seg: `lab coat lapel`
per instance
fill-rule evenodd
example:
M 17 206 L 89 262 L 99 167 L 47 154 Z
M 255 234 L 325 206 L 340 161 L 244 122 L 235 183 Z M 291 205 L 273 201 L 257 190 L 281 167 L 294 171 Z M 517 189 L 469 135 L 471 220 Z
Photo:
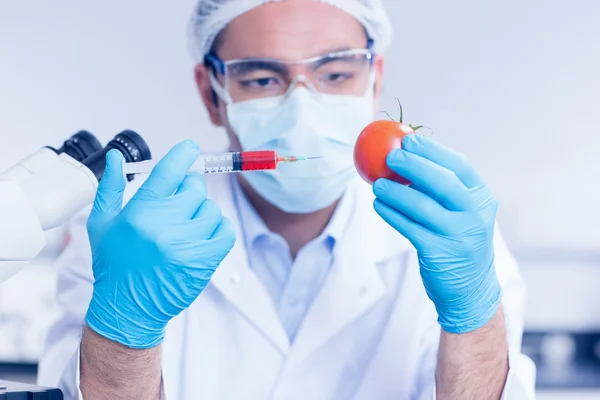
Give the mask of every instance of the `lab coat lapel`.
M 370 190 L 360 183 L 356 183 L 347 194 L 355 196 L 352 219 L 343 238 L 335 245 L 334 262 L 324 285 L 312 306 L 297 335 L 286 367 L 291 368 L 299 364 L 342 330 L 356 321 L 375 305 L 386 294 L 386 287 L 378 269 L 378 263 L 403 249 L 381 242 L 382 230 L 387 229 L 372 208 L 373 197 Z
M 281 323 L 268 293 L 248 265 L 247 256 L 239 220 L 232 193 L 232 187 L 229 177 L 218 176 L 212 176 L 207 179 L 209 197 L 221 207 L 224 215 L 231 219 L 236 229 L 237 237 L 235 246 L 219 267 L 211 280 L 211 284 L 277 348 L 284 354 L 288 352 L 290 345 L 288 337 Z

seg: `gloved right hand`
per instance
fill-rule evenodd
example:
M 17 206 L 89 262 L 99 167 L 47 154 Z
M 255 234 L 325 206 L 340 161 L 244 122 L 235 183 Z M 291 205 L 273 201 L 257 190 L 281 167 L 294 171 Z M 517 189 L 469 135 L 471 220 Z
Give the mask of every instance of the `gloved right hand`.
M 497 202 L 491 191 L 473 167 L 461 155 L 431 139 L 418 135 L 407 135 L 402 142 L 402 149 L 392 151 L 387 158 L 387 164 L 391 169 L 411 182 L 411 186 L 405 186 L 386 179 L 377 180 L 373 188 L 377 197 L 374 206 L 379 215 L 413 244 L 418 253 L 421 275 L 427 294 L 436 306 L 441 327 L 447 332 L 458 334 L 474 331 L 486 325 L 496 313 L 501 303 L 502 292 L 494 264 L 494 236 Z
M 156 166 L 146 181 L 124 208 L 122 204 L 126 183 L 123 173 L 123 158 L 120 152 L 112 150 L 108 153 L 105 173 L 100 183 L 94 205 L 87 224 L 93 259 L 94 290 L 86 317 L 86 324 L 100 335 L 131 348 L 150 348 L 162 343 L 167 323 L 192 303 L 205 288 L 216 269 L 232 248 L 235 241 L 235 231 L 231 222 L 223 216 L 219 207 L 207 198 L 206 187 L 201 176 L 186 174 L 201 152 L 193 141 L 184 141 L 173 148 Z

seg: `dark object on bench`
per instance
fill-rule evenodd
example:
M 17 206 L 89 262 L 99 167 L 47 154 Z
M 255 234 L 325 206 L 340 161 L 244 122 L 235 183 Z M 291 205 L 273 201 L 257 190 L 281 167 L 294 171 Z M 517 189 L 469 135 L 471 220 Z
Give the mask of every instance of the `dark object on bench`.
M 19 383 L 0 380 L 0 400 L 63 400 L 63 393 L 58 389 L 54 389 Z

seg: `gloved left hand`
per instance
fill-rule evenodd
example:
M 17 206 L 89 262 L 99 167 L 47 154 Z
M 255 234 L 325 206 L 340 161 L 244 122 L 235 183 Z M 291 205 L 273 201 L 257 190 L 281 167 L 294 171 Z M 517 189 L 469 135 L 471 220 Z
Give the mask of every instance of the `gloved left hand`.
M 374 204 L 375 209 L 382 218 L 407 238 L 415 247 L 418 253 L 421 275 L 427 294 L 434 303 L 438 314 L 438 321 L 444 330 L 453 333 L 462 333 L 475 330 L 485 325 L 496 314 L 501 298 L 501 288 L 495 272 L 493 239 L 497 206 L 497 202 L 479 175 L 463 156 L 428 138 L 418 135 L 407 135 L 402 142 L 402 149 L 393 151 L 388 155 L 387 164 L 394 171 L 412 182 L 412 186 L 405 186 L 386 179 L 375 181 L 374 192 L 377 197 Z
M 106 170 L 99 187 L 94 206 L 87 223 L 93 259 L 94 288 L 86 319 L 88 326 L 100 335 L 131 348 L 151 348 L 161 343 L 168 322 L 193 303 L 207 285 L 216 269 L 233 246 L 236 238 L 234 227 L 215 203 L 208 199 L 204 181 L 199 175 L 186 173 L 198 157 L 200 150 L 194 142 L 184 141 L 173 148 L 156 166 L 148 178 L 126 206 L 122 206 L 125 183 L 122 166 L 123 158 L 117 150 L 108 152 Z

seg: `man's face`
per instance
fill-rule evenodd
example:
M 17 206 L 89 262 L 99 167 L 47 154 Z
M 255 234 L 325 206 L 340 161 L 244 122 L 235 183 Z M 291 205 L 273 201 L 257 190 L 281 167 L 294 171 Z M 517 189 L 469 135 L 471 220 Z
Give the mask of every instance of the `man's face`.
M 268 58 L 286 61 L 296 61 L 324 55 L 342 49 L 364 49 L 367 44 L 367 35 L 362 25 L 349 14 L 333 6 L 311 0 L 288 0 L 264 4 L 242 15 L 234 20 L 221 32 L 215 45 L 216 55 L 223 61 L 248 58 Z M 203 65 L 197 65 L 195 79 L 213 124 L 226 127 L 233 151 L 240 151 L 241 147 L 228 122 L 225 103 L 219 98 L 216 105 L 208 74 L 213 73 Z M 379 95 L 383 70 L 383 59 L 377 56 L 374 63 L 376 74 L 375 97 L 375 109 Z M 301 66 L 296 70 L 291 66 L 291 73 L 304 74 Z

